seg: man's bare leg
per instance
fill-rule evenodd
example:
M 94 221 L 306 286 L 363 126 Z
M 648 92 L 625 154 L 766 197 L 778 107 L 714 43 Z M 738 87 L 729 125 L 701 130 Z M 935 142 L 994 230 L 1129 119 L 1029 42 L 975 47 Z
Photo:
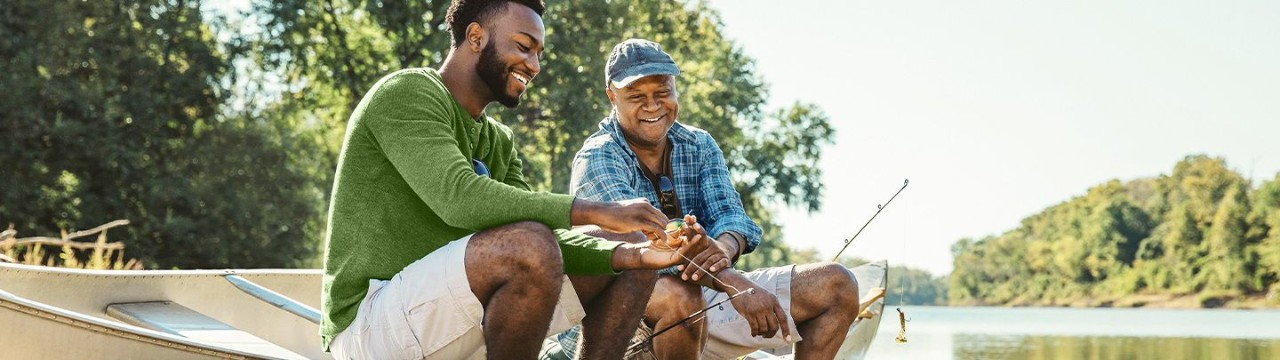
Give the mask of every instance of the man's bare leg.
M 656 270 L 633 270 L 624 272 L 616 276 L 568 276 L 586 312 L 581 339 L 577 353 L 580 359 L 621 359 L 638 325 L 657 278 Z M 616 234 L 587 228 L 585 233 L 611 240 L 635 243 L 646 241 L 639 233 L 625 234 Z
M 674 276 L 660 276 L 653 294 L 645 311 L 645 322 L 656 331 L 680 321 L 705 307 L 706 303 L 702 295 L 701 286 L 685 282 Z M 655 338 L 653 344 L 656 356 L 660 359 L 696 359 L 704 347 L 707 337 L 707 321 L 689 321 L 683 325 L 677 326 Z
M 845 337 L 849 328 L 859 313 L 858 285 L 852 273 L 841 265 L 832 263 L 796 265 L 791 284 L 791 314 L 797 325 L 797 329 L 803 340 L 796 344 L 796 359 L 829 359 L 835 356 Z
M 519 222 L 482 231 L 473 235 L 468 243 L 465 256 L 465 265 L 471 289 L 484 307 L 483 331 L 488 359 L 535 359 L 549 327 L 562 284 L 563 276 L 562 260 L 556 237 L 545 225 L 533 222 Z

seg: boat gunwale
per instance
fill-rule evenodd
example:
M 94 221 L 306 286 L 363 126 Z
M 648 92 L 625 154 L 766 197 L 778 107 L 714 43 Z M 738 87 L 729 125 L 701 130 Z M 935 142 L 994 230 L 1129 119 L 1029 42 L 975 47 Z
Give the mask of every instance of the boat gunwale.
M 64 268 L 6 263 L 0 262 L 0 269 L 9 268 L 16 270 L 62 275 L 87 276 L 136 276 L 141 277 L 154 276 L 173 277 L 196 276 L 204 277 L 211 276 L 240 275 L 307 276 L 315 276 L 323 273 L 322 269 L 209 269 L 187 270 L 95 270 Z
M 260 354 L 245 352 L 157 331 L 87 315 L 21 297 L 0 289 L 0 307 L 9 309 L 45 320 L 53 321 L 99 333 L 117 337 L 199 354 L 234 359 L 271 359 Z

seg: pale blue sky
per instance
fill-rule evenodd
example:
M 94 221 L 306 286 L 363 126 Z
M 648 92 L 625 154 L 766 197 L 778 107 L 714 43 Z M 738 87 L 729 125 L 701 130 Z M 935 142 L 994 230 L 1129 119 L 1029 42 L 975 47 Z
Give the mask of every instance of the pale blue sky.
M 1168 173 L 1183 156 L 1197 152 L 1226 158 L 1231 167 L 1256 180 L 1273 178 L 1280 169 L 1280 1 L 954 1 L 794 1 L 731 0 L 709 2 L 722 13 L 727 35 L 758 61 L 758 72 L 771 84 L 773 105 L 800 100 L 817 104 L 827 111 L 838 131 L 836 143 L 825 152 L 826 207 L 812 215 L 796 210 L 783 211 L 786 241 L 797 247 L 814 247 L 829 257 L 908 177 L 912 185 L 852 244 L 848 253 L 923 268 L 940 275 L 951 270 L 950 244 L 961 238 L 998 234 L 1016 226 L 1023 218 L 1111 179 L 1128 180 Z

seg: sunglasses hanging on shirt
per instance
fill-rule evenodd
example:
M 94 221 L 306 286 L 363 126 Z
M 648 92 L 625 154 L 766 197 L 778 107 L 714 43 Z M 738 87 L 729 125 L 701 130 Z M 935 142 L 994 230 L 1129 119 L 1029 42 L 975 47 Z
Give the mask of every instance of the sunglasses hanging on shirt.
M 671 177 L 673 170 L 671 165 L 672 149 L 675 146 L 668 146 L 664 152 L 660 168 L 661 174 L 654 174 L 642 164 L 636 162 L 642 173 L 649 181 L 655 192 L 658 196 L 659 204 L 658 208 L 670 219 L 682 219 L 683 215 L 681 212 L 679 200 Z

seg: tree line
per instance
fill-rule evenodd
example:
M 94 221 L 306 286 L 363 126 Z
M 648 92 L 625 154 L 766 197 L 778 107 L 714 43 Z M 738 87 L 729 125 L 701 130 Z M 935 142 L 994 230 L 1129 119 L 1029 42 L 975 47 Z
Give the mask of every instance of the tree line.
M 1145 300 L 1133 300 L 1134 295 L 1190 296 L 1198 306 L 1220 306 L 1253 298 L 1274 305 L 1280 303 L 1280 174 L 1258 185 L 1228 167 L 1225 159 L 1193 154 L 1178 162 L 1169 174 L 1123 182 L 1113 180 L 1089 189 L 1086 193 L 1025 218 L 1018 227 L 999 235 L 976 239 L 962 239 L 953 245 L 954 269 L 949 278 L 947 296 L 951 305 L 1027 305 L 1142 306 Z

